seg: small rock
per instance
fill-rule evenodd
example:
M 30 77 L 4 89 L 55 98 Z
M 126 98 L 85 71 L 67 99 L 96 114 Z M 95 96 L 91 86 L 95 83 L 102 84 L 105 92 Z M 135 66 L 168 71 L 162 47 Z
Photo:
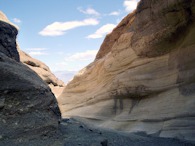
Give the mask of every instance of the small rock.
M 21 109 L 20 108 L 20 112 L 23 112 L 25 110 Z
M 29 100 L 31 98 L 28 96 L 26 96 L 26 99 Z
M 0 135 L 0 140 L 4 138 L 2 137 L 4 136 Z
M 2 119 L 4 120 L 2 120 L 5 125 L 6 121 L 7 120 Z
M 62 119 L 62 122 L 68 122 L 66 123 L 70 122 L 70 119 L 69 118 L 66 118 Z
M 12 108 L 12 105 L 8 105 L 9 108 Z
M 2 93 L 6 94 L 10 91 L 6 90 Z
M 102 146 L 108 146 L 108 140 L 106 139 L 107 140 L 103 140 L 101 143 Z
M 81 124 L 79 127 L 80 128 L 84 128 Z
M 5 98 L 1 98 L 0 101 L 0 109 L 4 107 Z
M 69 123 L 61 122 L 59 123 L 62 125 L 67 126 L 68 124 Z
M 20 143 L 24 140 L 21 139 L 19 139 L 18 142 Z
M 30 108 L 34 106 L 33 104 L 29 104 L 31 105 L 27 105 L 27 108 Z

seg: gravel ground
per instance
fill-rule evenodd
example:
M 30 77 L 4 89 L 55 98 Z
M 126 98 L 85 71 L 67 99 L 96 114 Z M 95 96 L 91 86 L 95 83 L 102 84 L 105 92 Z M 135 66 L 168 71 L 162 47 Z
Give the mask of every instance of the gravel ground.
M 59 125 L 59 130 L 45 133 L 40 136 L 37 136 L 32 130 L 31 136 L 24 137 L 19 139 L 2 139 L 2 137 L 0 137 L 0 146 L 195 146 L 195 144 L 194 144 L 176 139 L 168 138 L 161 138 L 157 137 L 149 136 L 143 133 L 136 134 L 132 134 L 105 129 L 98 128 L 80 121 L 73 119 L 63 119 Z
M 88 126 L 85 124 L 80 122 L 73 119 L 64 119 L 60 126 L 61 131 L 65 137 L 64 142 L 64 146 L 195 146 L 195 144 L 191 144 L 187 142 L 181 141 L 176 139 L 168 138 L 163 138 L 148 136 L 144 134 L 128 134 L 123 132 L 119 132 L 112 130 L 101 129 L 96 127 Z

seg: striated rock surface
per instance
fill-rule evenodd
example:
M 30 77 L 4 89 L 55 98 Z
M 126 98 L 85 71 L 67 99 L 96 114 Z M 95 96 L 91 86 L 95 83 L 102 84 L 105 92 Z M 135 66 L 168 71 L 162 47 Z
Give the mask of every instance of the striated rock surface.
M 142 131 L 156 136 L 165 137 L 173 137 L 193 141 L 195 136 L 195 68 L 195 7 L 195 2 L 191 0 L 161 0 L 151 1 L 141 0 L 138 5 L 137 10 L 123 19 L 121 23 L 115 28 L 111 34 L 107 35 L 96 57 L 96 60 L 80 71 L 66 87 L 59 99 L 60 107 L 63 117 L 69 117 L 76 116 L 85 118 L 102 127 L 106 127 L 129 132 L 138 132 Z
M 1 18 L 0 23 L 0 82 L 1 86 L 0 87 L 0 146 L 19 145 L 29 145 L 29 143 L 33 145 L 53 145 L 58 139 L 60 137 L 55 135 L 60 132 L 58 132 L 58 121 L 61 115 L 55 98 L 50 89 L 47 85 L 36 73 L 26 66 L 21 63 L 19 58 L 19 54 L 16 47 L 16 37 L 18 30 L 12 25 L 2 20 Z

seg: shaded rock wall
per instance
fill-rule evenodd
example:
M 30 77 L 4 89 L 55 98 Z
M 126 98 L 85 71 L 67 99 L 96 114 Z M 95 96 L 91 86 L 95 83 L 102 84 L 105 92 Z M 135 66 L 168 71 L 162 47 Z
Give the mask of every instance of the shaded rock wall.
M 19 62 L 20 61 L 19 59 L 19 55 L 16 48 L 16 36 L 18 32 L 17 29 L 12 27 L 12 25 L 8 25 L 6 22 L 0 21 L 0 26 L 1 24 L 0 30 L 1 34 L 0 39 L 0 52 L 13 59 L 14 59 Z
M 51 144 L 56 141 L 53 139 L 54 135 L 58 132 L 58 121 L 61 115 L 60 114 L 56 99 L 47 85 L 36 73 L 26 66 L 19 62 L 19 55 L 16 48 L 16 40 L 17 30 L 14 26 L 0 20 L 0 71 L 0 85 L 1 83 L 0 90 L 0 145 L 20 145 L 20 143 L 30 143 L 31 140 L 36 139 L 40 143 L 35 145 L 41 145 L 41 142 L 43 145 L 47 144 L 43 141 L 50 141 L 49 143 Z
M 194 131 L 195 127 L 194 123 L 195 117 L 195 83 L 194 79 L 195 63 L 194 65 L 195 57 L 195 22 L 195 2 L 190 0 L 189 1 L 181 0 L 161 0 L 151 1 L 141 0 L 135 12 L 125 17 L 119 25 L 115 28 L 111 34 L 107 35 L 96 57 L 96 60 L 80 71 L 66 87 L 59 99 L 60 107 L 63 117 L 79 116 L 86 118 L 100 126 L 131 132 L 143 131 L 157 136 L 168 137 L 176 137 L 180 139 L 194 140 L 195 133 Z
M 0 51 L 7 55 L 9 57 L 16 59 L 17 61 L 21 61 L 22 63 L 30 68 L 38 74 L 41 78 L 43 80 L 47 83 L 56 97 L 60 95 L 64 88 L 65 84 L 60 80 L 50 71 L 49 67 L 42 62 L 38 60 L 33 58 L 23 51 L 20 48 L 17 42 L 16 41 L 16 36 L 18 32 L 19 27 L 15 25 L 10 22 L 4 13 L 0 11 L 1 28 L 0 27 L 2 34 L 0 40 Z M 8 27 L 7 23 L 10 24 L 10 27 Z M 16 47 L 15 49 L 11 49 L 14 47 Z M 4 23 L 5 25 L 5 26 L 3 25 Z M 8 49 L 3 49 L 6 48 Z

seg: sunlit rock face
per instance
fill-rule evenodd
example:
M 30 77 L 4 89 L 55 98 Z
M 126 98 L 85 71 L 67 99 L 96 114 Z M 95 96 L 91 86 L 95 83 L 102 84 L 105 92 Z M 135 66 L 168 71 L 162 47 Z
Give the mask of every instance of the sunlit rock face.
M 1 17 L 1 16 L 5 16 L 1 11 L 0 13 L 0 86 L 0 145 L 28 145 L 30 141 L 34 139 L 41 145 L 48 145 L 41 139 L 45 138 L 45 141 L 48 141 L 52 143 L 53 136 L 58 130 L 58 121 L 60 118 L 60 114 L 56 99 L 47 85 L 36 73 L 26 66 L 20 62 L 20 58 L 19 54 L 17 50 L 16 38 L 18 31 L 15 27 L 6 20 L 6 17 Z
M 79 72 L 74 78 L 66 87 L 59 99 L 60 107 L 63 117 L 68 117 L 77 116 L 85 118 L 99 126 L 121 130 L 131 132 L 143 131 L 149 134 L 155 134 L 162 137 L 175 137 L 181 139 L 194 140 L 195 134 L 195 126 L 194 122 L 195 118 L 195 43 L 195 2 L 183 0 L 161 0 L 151 1 L 141 0 L 138 5 L 137 9 L 132 13 L 126 16 L 111 33 L 107 35 L 96 57 L 95 61 L 90 64 Z

